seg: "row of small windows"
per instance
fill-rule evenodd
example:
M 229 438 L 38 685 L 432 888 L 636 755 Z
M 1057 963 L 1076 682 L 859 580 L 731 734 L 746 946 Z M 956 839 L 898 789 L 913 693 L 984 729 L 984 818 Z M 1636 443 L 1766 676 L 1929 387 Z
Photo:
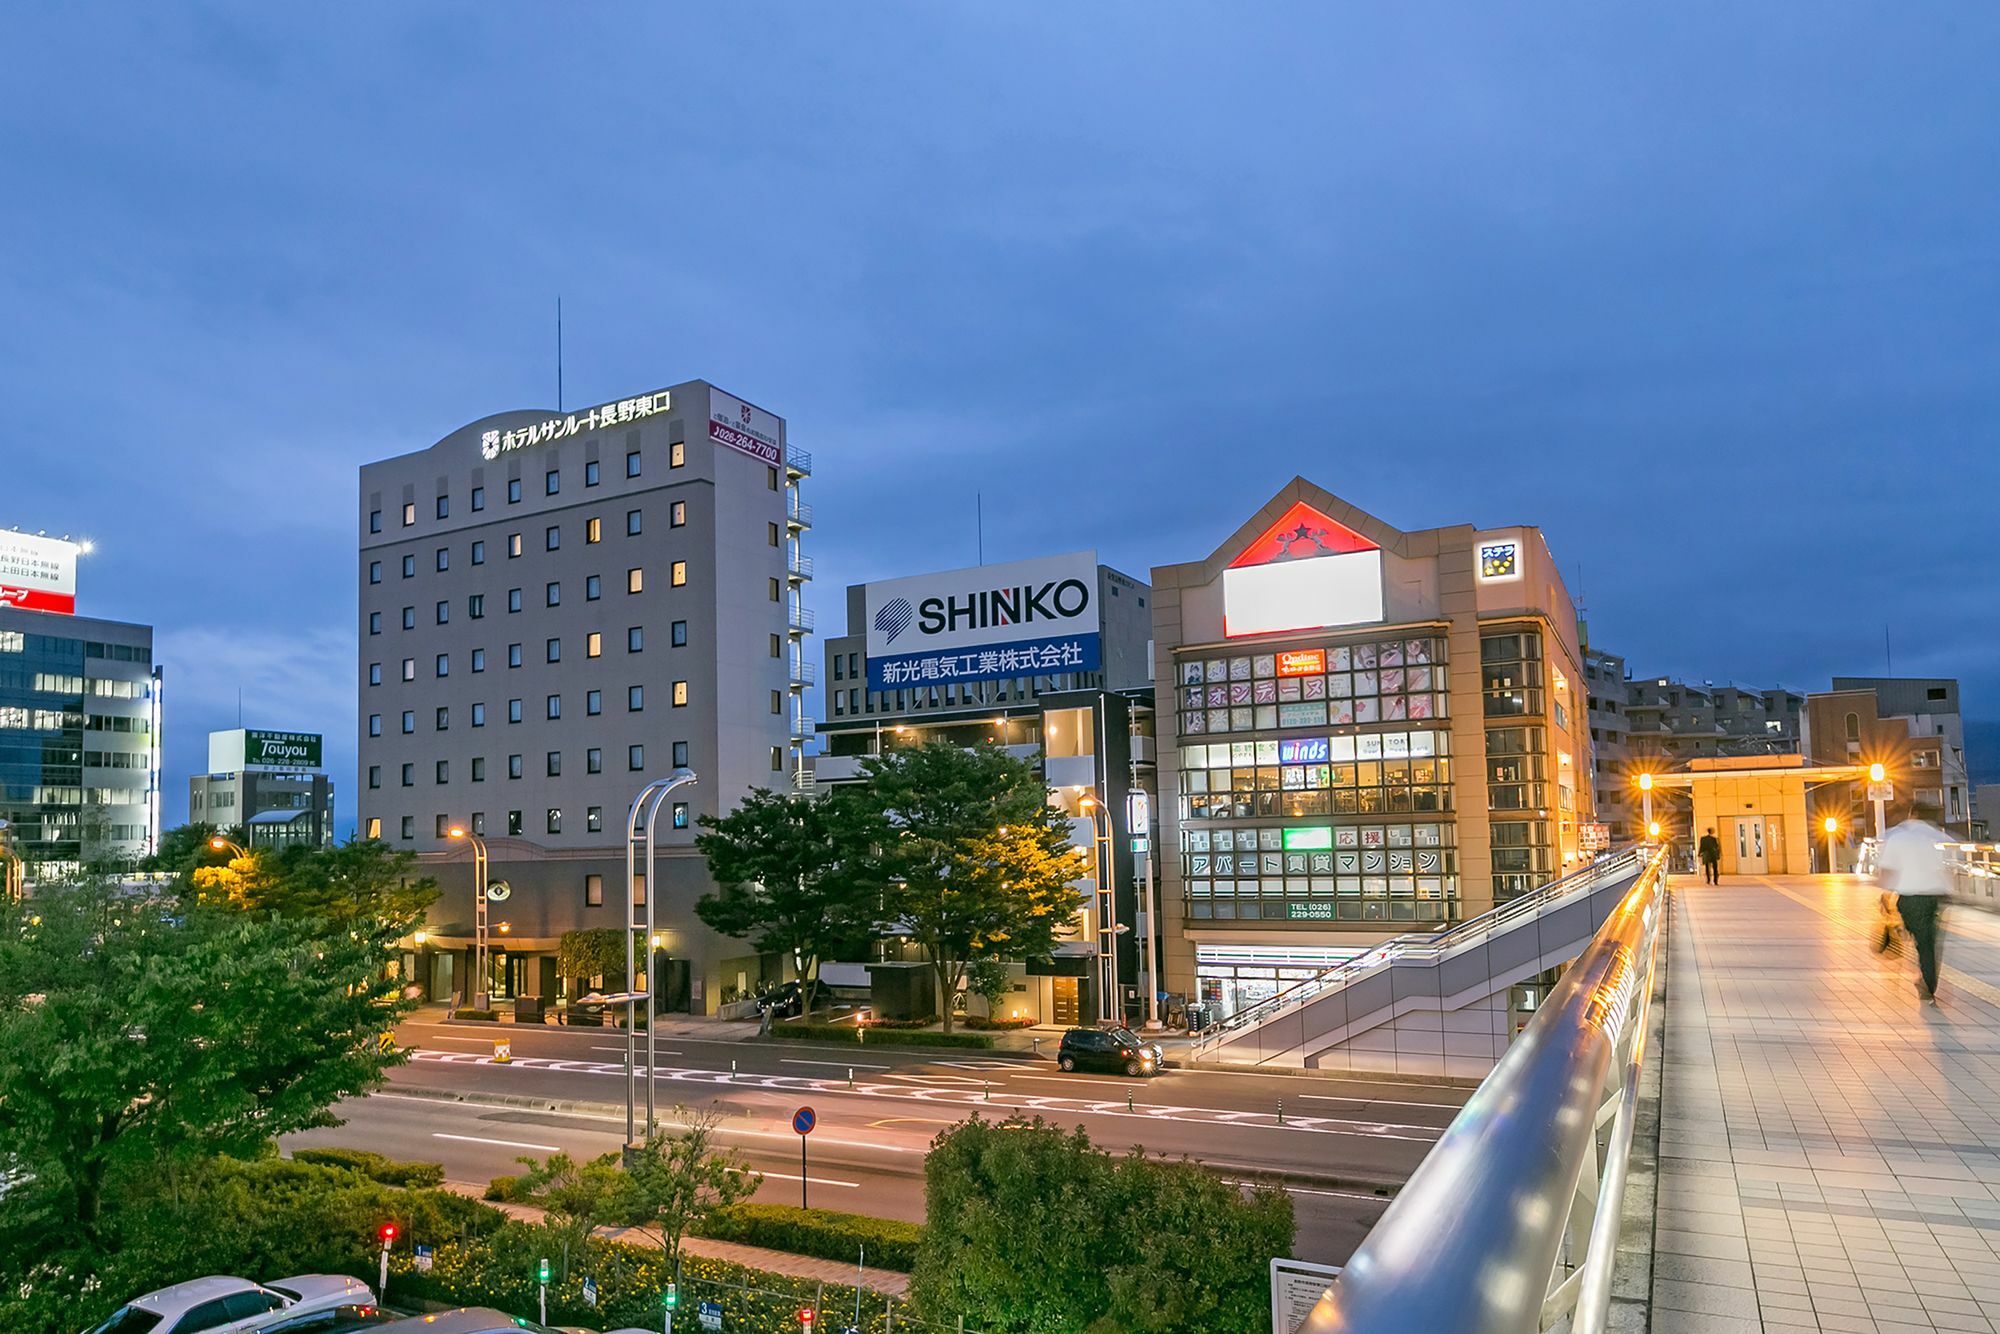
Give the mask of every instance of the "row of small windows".
M 590 516 L 584 523 L 584 540 L 587 545 L 599 544 L 602 539 L 602 519 Z M 511 533 L 505 539 L 507 559 L 522 557 L 525 549 L 523 533 Z M 544 530 L 544 551 L 559 551 L 561 547 L 561 526 L 552 524 Z M 434 548 L 433 567 L 436 572 L 446 572 L 450 569 L 451 549 L 448 545 Z M 627 513 L 626 530 L 629 537 L 643 534 L 643 511 L 633 510 Z M 484 540 L 475 540 L 469 545 L 470 564 L 480 566 L 486 564 L 486 544 Z M 404 579 L 414 578 L 417 573 L 417 557 L 414 552 L 401 556 L 400 571 Z M 670 511 L 670 527 L 680 527 L 686 524 L 686 502 L 674 501 Z M 383 561 L 370 561 L 368 577 L 371 586 L 383 583 Z M 675 562 L 684 567 L 685 562 Z
M 683 679 L 672 683 L 671 691 L 672 707 L 687 707 L 690 698 L 689 683 Z M 545 718 L 558 721 L 562 716 L 562 695 L 551 694 L 545 697 Z M 508 724 L 520 724 L 524 719 L 524 701 L 518 698 L 507 701 L 506 712 Z M 643 686 L 628 686 L 628 712 L 644 711 Z M 586 716 L 599 716 L 602 712 L 602 691 L 586 691 Z M 450 730 L 450 711 L 448 706 L 437 706 L 434 712 L 434 730 L 440 732 Z M 478 728 L 486 726 L 486 707 L 483 702 L 470 705 L 471 727 Z M 401 713 L 401 732 L 406 735 L 415 734 L 417 713 L 412 709 Z M 368 735 L 375 738 L 383 735 L 383 714 L 370 714 L 368 720 Z
M 563 832 L 564 812 L 562 807 L 545 808 L 544 830 L 549 835 L 559 835 Z M 690 814 L 688 802 L 674 802 L 670 811 L 673 829 L 684 830 L 690 827 Z M 524 811 L 511 810 L 505 813 L 505 832 L 513 837 L 525 833 Z M 587 877 L 586 901 L 589 906 L 602 906 L 602 876 L 591 875 Z M 585 812 L 585 833 L 600 833 L 603 829 L 602 806 L 588 806 Z M 405 815 L 400 818 L 399 834 L 402 841 L 415 839 L 415 816 Z M 434 836 L 440 839 L 448 837 L 453 820 L 445 814 L 436 814 Z M 470 820 L 471 833 L 483 836 L 487 831 L 484 811 L 474 811 Z M 367 837 L 380 840 L 382 820 L 379 816 L 368 819 Z M 643 902 L 643 894 L 635 901 Z
M 603 773 L 603 748 L 591 747 L 585 751 L 586 774 Z M 485 756 L 473 756 L 469 765 L 469 782 L 480 783 L 487 780 L 487 762 Z M 561 777 L 563 772 L 562 751 L 545 752 L 545 777 Z M 506 776 L 510 781 L 524 778 L 524 755 L 512 754 L 506 757 Z M 688 766 L 689 744 L 685 741 L 674 741 L 671 747 L 674 767 L 680 768 Z M 643 744 L 628 745 L 628 770 L 643 770 L 645 761 Z M 434 783 L 440 786 L 450 783 L 450 760 L 440 759 L 433 762 Z M 400 765 L 400 786 L 415 787 L 418 766 L 413 762 Z M 382 786 L 383 766 L 369 765 L 367 771 L 367 788 L 378 791 Z
M 466 596 L 466 613 L 469 619 L 483 619 L 486 614 L 486 594 L 478 593 Z M 524 589 L 514 588 L 506 592 L 506 609 L 509 614 L 517 614 L 524 610 Z M 627 595 L 644 592 L 644 569 L 636 567 L 627 571 Z M 675 561 L 670 567 L 670 587 L 685 587 L 687 582 L 687 561 Z M 545 607 L 562 606 L 562 587 L 559 580 L 544 585 Z M 447 599 L 434 602 L 434 623 L 438 625 L 450 624 L 452 603 Z M 585 579 L 585 598 L 588 603 L 602 598 L 601 576 L 591 575 Z M 402 608 L 401 622 L 403 630 L 414 630 L 417 625 L 417 609 L 413 605 Z M 369 634 L 381 634 L 382 616 L 381 611 L 370 611 L 369 616 Z
M 603 654 L 603 632 L 591 631 L 585 637 L 586 658 L 595 659 Z M 644 651 L 644 627 L 629 627 L 627 633 L 627 652 L 632 655 Z M 685 647 L 688 642 L 686 620 L 671 622 L 670 639 L 671 647 Z M 507 645 L 506 656 L 507 668 L 521 668 L 524 662 L 523 644 L 515 643 Z M 545 662 L 558 663 L 562 661 L 562 642 L 559 637 L 545 640 Z M 434 677 L 441 679 L 450 676 L 450 653 L 439 653 L 434 656 Z M 486 649 L 478 648 L 470 652 L 470 670 L 476 674 L 486 671 Z M 401 665 L 401 679 L 407 683 L 417 680 L 417 659 L 403 658 Z M 383 664 L 371 663 L 368 668 L 368 683 L 371 687 L 383 684 Z
M 625 474 L 628 479 L 642 476 L 641 452 L 633 450 L 626 454 Z M 587 460 L 584 467 L 584 486 L 598 486 L 602 477 L 598 460 Z M 561 488 L 560 469 L 550 469 L 545 472 L 545 495 L 559 495 Z M 523 498 L 523 480 L 514 477 L 507 482 L 507 499 L 509 504 L 520 503 Z M 486 508 L 484 486 L 474 486 L 470 493 L 470 507 L 473 512 L 481 512 Z M 434 517 L 442 521 L 450 516 L 449 495 L 437 495 L 434 502 Z M 406 502 L 402 508 L 402 526 L 413 526 L 417 520 L 416 502 Z M 670 447 L 670 468 L 679 468 L 685 464 L 684 445 L 675 444 Z M 383 511 L 374 509 L 370 514 L 369 532 L 380 533 L 383 529 Z

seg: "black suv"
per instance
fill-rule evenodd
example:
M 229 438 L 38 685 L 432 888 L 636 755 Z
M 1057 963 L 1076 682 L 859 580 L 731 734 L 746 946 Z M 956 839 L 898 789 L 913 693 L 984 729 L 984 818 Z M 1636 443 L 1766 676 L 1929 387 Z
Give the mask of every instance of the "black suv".
M 1067 1030 L 1062 1039 L 1057 1058 L 1059 1066 L 1065 1072 L 1093 1068 L 1137 1077 L 1159 1073 L 1163 1068 L 1163 1049 L 1156 1043 L 1145 1042 L 1131 1030 L 1122 1027 L 1104 1029 L 1074 1028 Z

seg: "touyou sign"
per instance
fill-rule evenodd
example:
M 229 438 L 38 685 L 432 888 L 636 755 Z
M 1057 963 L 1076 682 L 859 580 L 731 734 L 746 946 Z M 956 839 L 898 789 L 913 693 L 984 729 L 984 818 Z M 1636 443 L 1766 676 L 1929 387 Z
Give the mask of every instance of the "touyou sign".
M 75 613 L 76 567 L 80 546 L 69 541 L 0 529 L 0 606 L 65 614 Z
M 671 401 L 669 392 L 663 390 L 597 406 L 582 412 L 556 416 L 518 428 L 503 430 L 491 429 L 481 432 L 481 455 L 489 461 L 516 449 L 552 443 L 578 434 L 621 425 L 670 411 Z
M 869 688 L 880 690 L 953 681 L 1006 679 L 1015 677 L 1098 670 L 1101 664 L 1101 619 L 1097 605 L 1097 564 L 1094 550 L 868 584 L 864 590 Z
M 209 773 L 229 773 L 249 769 L 315 770 L 322 766 L 322 735 L 316 734 L 239 728 L 211 733 L 209 740 Z
M 717 389 L 710 388 L 709 436 L 713 443 L 745 454 L 775 466 L 782 461 L 783 421 L 776 416 Z

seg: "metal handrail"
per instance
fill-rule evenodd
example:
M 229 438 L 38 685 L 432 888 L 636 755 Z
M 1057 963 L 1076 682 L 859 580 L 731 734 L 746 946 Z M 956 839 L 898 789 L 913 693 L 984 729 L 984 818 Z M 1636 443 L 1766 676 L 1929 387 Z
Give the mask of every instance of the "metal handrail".
M 1391 1331 L 1448 1330 L 1465 1334 L 1525 1334 L 1566 1324 L 1577 1334 L 1601 1334 L 1607 1317 L 1628 1157 L 1634 1125 L 1666 883 L 1664 849 L 1650 854 L 1637 880 L 1380 1219 L 1303 1326 L 1304 1334 L 1387 1334 Z
M 1239 1031 L 1255 1027 L 1306 1004 L 1325 993 L 1396 962 L 1430 960 L 1485 939 L 1512 921 L 1544 912 L 1550 903 L 1638 870 L 1643 864 L 1643 849 L 1635 848 L 1602 857 L 1592 864 L 1443 931 L 1399 935 L 1354 958 L 1346 960 L 1197 1032 L 1191 1045 L 1191 1055 L 1199 1056 Z

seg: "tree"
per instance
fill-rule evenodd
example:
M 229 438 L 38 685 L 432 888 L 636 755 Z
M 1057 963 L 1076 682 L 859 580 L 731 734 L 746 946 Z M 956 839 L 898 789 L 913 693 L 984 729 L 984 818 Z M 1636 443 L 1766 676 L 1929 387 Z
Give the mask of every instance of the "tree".
M 163 831 L 156 851 L 142 862 L 142 869 L 153 871 L 182 872 L 221 860 L 225 854 L 216 852 L 210 845 L 212 839 L 223 833 L 218 826 L 208 823 L 194 822 Z
M 720 817 L 701 817 L 705 831 L 695 840 L 719 889 L 698 901 L 695 911 L 707 925 L 724 934 L 750 940 L 759 951 L 789 955 L 796 961 L 802 984 L 816 980 L 820 960 L 865 949 L 878 915 L 881 883 L 870 855 L 876 832 L 869 808 L 850 793 L 835 791 L 820 799 L 755 789 L 731 813 Z
M 1148 1158 L 1138 1150 L 1119 1158 L 1093 1146 L 1082 1130 L 1066 1130 L 1039 1119 L 994 1123 L 975 1117 L 939 1135 L 926 1162 L 927 1221 L 912 1278 L 911 1295 L 933 1321 L 962 1316 L 986 1331 L 1161 1334 L 1183 1329 L 1253 1332 L 1268 1328 L 1268 1262 L 1292 1249 L 1293 1225 L 1291 1199 L 1278 1189 L 1259 1188 L 1247 1193 L 1193 1161 Z M 1032 1265 L 1019 1262 L 1023 1236 L 1127 1238 L 1134 1244 L 1111 1249 L 1072 1246 L 1043 1249 Z
M 558 1152 L 539 1162 L 529 1156 L 516 1159 L 529 1169 L 515 1181 L 515 1198 L 544 1209 L 544 1224 L 559 1242 L 563 1259 L 562 1278 L 568 1280 L 570 1261 L 599 1225 L 616 1220 L 630 1184 L 618 1165 L 618 1153 L 608 1153 L 584 1163 L 578 1163 L 566 1153 Z
M 1011 973 L 1006 963 L 998 958 L 987 957 L 974 960 L 967 970 L 967 989 L 985 1001 L 990 1019 L 998 1020 L 1003 1017 L 1001 1012 L 1012 985 Z
M 682 1129 L 657 1131 L 630 1154 L 626 1166 L 626 1187 L 622 1207 L 624 1222 L 657 1232 L 671 1272 L 678 1273 L 683 1238 L 692 1225 L 752 1194 L 762 1183 L 762 1175 L 750 1169 L 739 1153 L 714 1146 L 720 1114 L 711 1108 L 689 1113 Z
M 625 970 L 625 934 L 614 927 L 565 931 L 558 940 L 557 965 L 559 975 L 565 978 L 587 979 L 597 977 L 620 980 L 621 988 Z
M 46 886 L 30 901 L 0 905 L 0 1140 L 15 1154 L 64 1234 L 95 1241 L 106 1173 L 121 1167 L 170 1175 L 213 1153 L 249 1153 L 274 1136 L 338 1122 L 329 1109 L 340 1099 L 374 1088 L 401 1055 L 377 1045 L 409 1009 L 384 966 L 395 937 L 381 922 L 251 914 L 162 895 L 134 894 L 103 878 Z
M 438 894 L 434 878 L 414 876 L 415 856 L 376 840 L 355 839 L 333 848 L 291 846 L 272 852 L 256 851 L 248 858 L 232 858 L 226 866 L 197 868 L 191 877 L 197 887 L 241 910 L 348 924 L 364 920 L 373 930 L 391 932 L 392 941 L 415 929 Z
M 1072 844 L 1068 818 L 1048 801 L 1049 793 L 1032 766 L 991 745 L 965 748 L 935 742 L 864 760 L 861 794 L 874 811 L 877 871 L 884 882 L 887 919 L 925 951 L 934 971 L 946 1032 L 952 1025 L 951 1001 L 971 960 L 981 957 L 1047 958 L 1059 933 L 1074 920 L 1081 898 L 1072 883 L 1089 873 L 1089 858 Z

